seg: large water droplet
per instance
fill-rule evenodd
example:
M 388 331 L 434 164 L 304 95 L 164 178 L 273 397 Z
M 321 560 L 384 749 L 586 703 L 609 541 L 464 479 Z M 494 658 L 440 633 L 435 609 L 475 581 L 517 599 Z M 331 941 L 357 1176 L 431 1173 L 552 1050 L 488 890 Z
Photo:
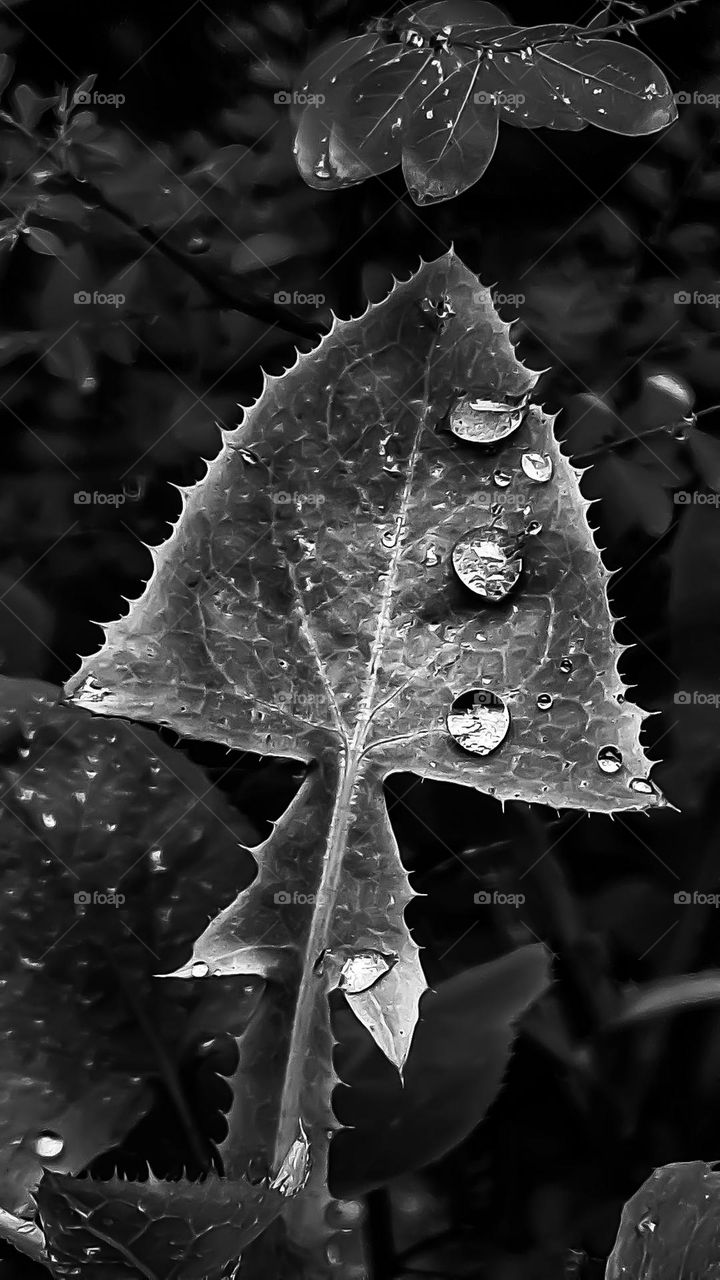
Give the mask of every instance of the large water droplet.
M 529 479 L 539 483 L 544 483 L 551 479 L 553 472 L 553 465 L 550 457 L 536 452 L 525 452 L 521 458 L 522 470 Z
M 598 752 L 597 757 L 598 765 L 603 772 L 610 774 L 615 774 L 622 768 L 622 755 L 618 748 L 612 745 L 608 745 L 601 748 Z
M 497 468 L 493 474 L 493 481 L 496 486 L 500 488 L 506 488 L 511 484 L 512 476 L 509 472 L 501 468 Z
M 486 526 L 471 531 L 458 541 L 452 552 L 453 567 L 459 579 L 469 590 L 485 599 L 495 602 L 503 600 L 516 584 L 522 571 L 522 560 L 516 544 L 506 530 L 493 526 Z
M 199 978 L 206 977 L 209 972 L 209 966 L 205 961 L 199 960 L 193 963 L 191 967 L 191 973 L 192 977 Z
M 342 968 L 338 983 L 338 988 L 350 994 L 356 994 L 369 989 L 397 963 L 398 957 L 393 953 L 385 953 L 374 950 L 360 951 L 347 959 Z
M 483 689 L 470 689 L 459 695 L 454 701 L 447 717 L 448 731 L 459 746 L 469 753 L 482 756 L 488 755 L 500 745 L 507 735 L 510 725 L 510 715 L 502 699 L 491 691 Z
M 537 696 L 536 703 L 538 709 L 545 711 L 550 709 L 553 704 L 553 697 L 548 693 L 542 693 Z
M 477 444 L 490 445 L 506 438 L 519 428 L 526 413 L 526 397 L 516 398 L 516 403 L 498 401 L 487 397 L 487 393 L 470 391 L 457 400 L 449 415 L 448 424 L 451 431 L 457 438 Z
M 62 1152 L 65 1144 L 63 1138 L 59 1135 L 50 1131 L 43 1131 L 36 1136 L 32 1143 L 32 1148 L 35 1154 L 41 1159 L 45 1160 L 57 1158 Z

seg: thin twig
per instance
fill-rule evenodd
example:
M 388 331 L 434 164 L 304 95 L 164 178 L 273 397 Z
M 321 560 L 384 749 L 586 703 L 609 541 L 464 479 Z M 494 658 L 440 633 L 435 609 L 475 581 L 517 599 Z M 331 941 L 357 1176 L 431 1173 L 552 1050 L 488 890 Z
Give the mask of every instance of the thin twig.
M 597 39 L 605 39 L 608 35 L 628 31 L 632 34 L 637 26 L 683 12 L 689 5 L 700 3 L 700 0 L 680 0 L 660 12 L 633 19 L 624 19 L 606 28 L 598 29 L 596 34 L 594 29 L 589 29 L 589 34 L 585 37 L 586 41 Z M 503 53 L 533 52 L 537 49 L 549 44 L 568 44 L 583 40 L 582 32 L 587 29 L 581 28 L 564 37 L 539 40 L 533 43 L 526 41 L 518 45 L 500 44 Z M 481 51 L 494 50 L 498 47 L 497 42 L 485 42 L 455 41 L 449 40 L 451 46 L 475 49 Z

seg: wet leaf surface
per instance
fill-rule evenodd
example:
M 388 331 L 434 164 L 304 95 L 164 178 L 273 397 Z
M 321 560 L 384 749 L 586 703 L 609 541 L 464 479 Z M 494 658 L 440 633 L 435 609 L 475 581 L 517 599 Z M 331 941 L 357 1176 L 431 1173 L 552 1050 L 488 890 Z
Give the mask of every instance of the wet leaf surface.
M 705 1280 L 717 1274 L 720 1267 L 720 1238 L 718 1234 L 718 1201 L 720 1197 L 720 1174 L 712 1166 L 701 1161 L 670 1164 L 655 1170 L 625 1206 L 616 1243 L 607 1263 L 606 1280 L 690 1280 Z

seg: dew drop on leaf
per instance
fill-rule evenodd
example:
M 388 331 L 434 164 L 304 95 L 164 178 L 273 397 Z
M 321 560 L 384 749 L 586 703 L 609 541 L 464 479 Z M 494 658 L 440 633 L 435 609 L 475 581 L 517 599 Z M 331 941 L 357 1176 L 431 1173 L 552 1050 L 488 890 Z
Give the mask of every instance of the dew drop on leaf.
M 614 774 L 618 772 L 622 766 L 622 755 L 618 748 L 611 745 L 601 747 L 598 752 L 597 759 L 600 769 L 607 774 Z
M 457 400 L 450 413 L 448 423 L 451 431 L 458 439 L 485 445 L 491 445 L 506 438 L 519 428 L 526 411 L 525 405 L 500 402 L 487 398 L 481 393 L 467 393 Z
M 496 486 L 500 488 L 505 488 L 509 486 L 512 480 L 511 474 L 502 468 L 497 468 L 493 474 L 493 480 Z
M 205 961 L 199 960 L 192 964 L 191 969 L 191 973 L 192 977 L 199 978 L 206 977 L 209 972 L 209 966 Z
M 305 1186 L 309 1176 L 311 1165 L 311 1156 L 309 1139 L 301 1120 L 298 1120 L 299 1135 L 291 1145 L 283 1161 L 280 1169 L 270 1184 L 270 1189 L 279 1191 L 284 1198 L 291 1198 L 298 1194 Z
M 440 558 L 435 548 L 430 546 L 425 553 L 423 563 L 428 566 L 435 566 L 440 562 Z
M 532 521 L 525 527 L 525 533 L 529 536 L 536 536 L 542 531 L 542 524 L 537 521 Z
M 654 790 L 653 784 L 643 778 L 633 778 L 630 782 L 630 788 L 635 791 L 642 794 L 652 794 Z
M 545 711 L 550 709 L 553 704 L 553 696 L 547 693 L 537 695 L 536 704 L 539 710 Z
M 495 602 L 503 600 L 516 584 L 522 571 L 523 563 L 516 544 L 510 537 L 507 531 L 493 526 L 486 526 L 471 531 L 458 541 L 452 552 L 453 567 L 459 579 L 469 590 L 485 599 Z
M 536 452 L 525 452 L 521 458 L 522 470 L 528 478 L 538 483 L 545 483 L 551 479 L 553 472 L 553 465 L 550 457 Z
M 62 1152 L 65 1144 L 63 1138 L 57 1134 L 50 1131 L 43 1131 L 36 1136 L 32 1143 L 32 1148 L 35 1154 L 41 1159 L 56 1159 Z
M 565 674 L 570 674 L 573 669 L 573 663 L 571 657 L 564 657 L 559 664 L 560 670 Z
M 510 715 L 502 699 L 490 690 L 470 689 L 459 695 L 454 701 L 447 718 L 447 727 L 454 740 L 468 753 L 483 756 L 488 755 L 500 745 L 507 735 L 510 725 Z
M 385 953 L 375 950 L 368 950 L 359 952 L 347 959 L 342 968 L 338 983 L 338 988 L 351 994 L 355 994 L 368 990 L 397 963 L 398 955 Z

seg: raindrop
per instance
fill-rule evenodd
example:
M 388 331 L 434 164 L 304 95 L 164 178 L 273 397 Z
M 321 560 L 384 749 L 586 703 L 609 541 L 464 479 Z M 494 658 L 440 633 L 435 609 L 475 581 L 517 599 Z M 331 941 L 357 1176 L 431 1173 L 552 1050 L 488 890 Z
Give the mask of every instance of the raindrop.
M 316 165 L 314 169 L 314 173 L 316 177 L 322 180 L 328 179 L 332 176 L 325 160 L 321 159 Z
M 389 954 L 374 950 L 359 951 L 345 961 L 339 977 L 338 988 L 350 994 L 356 994 L 369 989 L 397 963 L 398 957 L 394 952 Z
M 247 465 L 252 466 L 258 465 L 259 459 L 257 455 L 250 450 L 243 448 L 238 448 L 237 452 L 241 458 Z
M 199 978 L 206 977 L 209 972 L 209 966 L 205 961 L 199 960 L 193 963 L 191 967 L 191 973 L 192 977 Z
M 545 483 L 551 479 L 553 472 L 553 465 L 550 457 L 536 452 L 525 452 L 521 458 L 522 470 L 528 478 L 538 483 Z
M 601 748 L 598 752 L 597 759 L 600 769 L 604 772 L 610 774 L 615 774 L 622 768 L 622 755 L 617 747 L 608 745 Z
M 426 550 L 423 563 L 428 566 L 436 566 L 440 561 L 440 557 L 437 553 L 435 547 L 431 546 Z
M 450 430 L 457 438 L 478 444 L 491 445 L 504 439 L 517 430 L 521 424 L 526 412 L 526 403 L 524 397 L 515 403 L 499 402 L 486 397 L 484 393 L 474 393 L 470 392 L 460 397 L 451 410 L 448 421 Z
M 639 778 L 633 778 L 630 782 L 630 788 L 635 791 L 642 794 L 654 794 L 654 788 L 652 784 L 645 779 Z
M 510 725 L 510 715 L 502 699 L 491 691 L 482 689 L 470 689 L 459 695 L 454 701 L 447 717 L 447 726 L 450 734 L 460 747 L 472 754 L 484 756 L 495 750 L 506 738 Z
M 31 1222 L 27 1222 L 17 1228 L 18 1234 L 27 1234 L 35 1230 L 35 1225 Z
M 501 468 L 497 468 L 493 474 L 493 480 L 496 486 L 500 488 L 505 488 L 509 486 L 512 480 L 512 474 Z
M 538 709 L 545 711 L 549 710 L 553 704 L 553 696 L 547 693 L 543 693 L 538 695 L 536 702 Z
M 32 1143 L 32 1148 L 34 1152 L 39 1158 L 44 1160 L 57 1158 L 62 1152 L 65 1144 L 63 1138 L 54 1132 L 48 1131 L 43 1131 L 36 1136 Z
M 637 1223 L 637 1233 L 642 1234 L 653 1233 L 656 1229 L 656 1223 L 648 1214 Z
M 542 524 L 537 521 L 530 521 L 525 529 L 525 533 L 529 536 L 536 536 L 542 531 Z
M 305 1186 L 309 1176 L 311 1164 L 309 1139 L 301 1120 L 298 1120 L 299 1134 L 290 1147 L 277 1174 L 270 1184 L 270 1189 L 279 1191 L 284 1198 L 291 1198 L 298 1194 Z
M 570 674 L 573 669 L 573 663 L 571 657 L 563 657 L 559 664 L 560 671 L 566 674 Z
M 486 526 L 471 531 L 458 541 L 452 552 L 453 567 L 459 579 L 469 590 L 485 599 L 495 602 L 503 600 L 516 584 L 522 571 L 523 564 L 517 546 L 510 538 L 507 530 L 492 526 Z

